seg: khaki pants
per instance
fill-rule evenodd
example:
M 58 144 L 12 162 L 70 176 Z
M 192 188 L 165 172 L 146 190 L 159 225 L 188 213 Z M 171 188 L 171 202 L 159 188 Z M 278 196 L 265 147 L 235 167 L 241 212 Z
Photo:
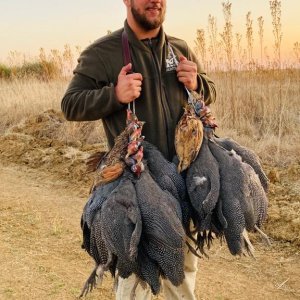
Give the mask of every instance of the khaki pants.
M 196 274 L 198 269 L 197 265 L 198 261 L 197 257 L 189 251 L 187 246 L 185 246 L 185 259 L 184 264 L 185 278 L 183 282 L 180 286 L 176 287 L 172 285 L 170 281 L 166 280 L 162 280 L 162 290 L 166 300 L 177 300 L 181 299 L 192 300 L 197 300 L 194 291 L 195 290 Z M 129 300 L 130 298 L 131 292 L 136 280 L 136 275 L 132 275 L 126 279 L 119 277 L 118 286 L 116 294 L 116 300 Z M 149 286 L 145 289 L 140 285 L 138 285 L 136 291 L 136 300 L 149 300 L 153 297 Z

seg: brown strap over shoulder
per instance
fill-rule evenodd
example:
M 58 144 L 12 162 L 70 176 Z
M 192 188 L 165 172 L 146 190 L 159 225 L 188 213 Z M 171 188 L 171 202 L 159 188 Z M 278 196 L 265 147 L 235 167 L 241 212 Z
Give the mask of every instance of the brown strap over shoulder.
M 130 53 L 130 49 L 128 39 L 127 33 L 123 29 L 122 38 L 122 45 L 123 55 L 124 65 L 126 65 L 132 62 Z

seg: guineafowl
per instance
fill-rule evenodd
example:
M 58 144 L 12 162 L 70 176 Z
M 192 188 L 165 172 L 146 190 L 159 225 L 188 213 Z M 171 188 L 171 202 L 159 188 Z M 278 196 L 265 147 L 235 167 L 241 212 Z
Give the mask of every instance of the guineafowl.
M 219 197 L 220 185 L 220 181 L 219 168 L 218 163 L 212 154 L 208 146 L 208 141 L 206 137 L 204 137 L 198 156 L 194 162 L 193 162 L 188 170 L 186 179 L 186 183 L 189 196 L 192 204 L 194 208 L 197 212 L 199 216 L 200 227 L 200 231 L 209 230 L 210 221 L 211 215 L 217 203 Z
M 100 209 L 107 198 L 111 193 L 118 185 L 120 182 L 120 178 L 117 179 L 109 183 L 104 184 L 99 186 L 92 191 L 90 196 L 83 210 L 82 219 L 82 224 L 86 223 L 89 228 L 91 227 L 92 221 L 94 217 L 96 212 Z
M 155 146 L 148 142 L 144 141 L 143 143 L 144 149 L 144 157 L 147 162 L 148 167 L 151 174 L 153 178 L 162 189 L 168 191 L 179 201 L 185 199 L 186 195 L 186 189 L 184 180 L 182 176 L 177 172 L 177 168 L 175 164 L 166 160 L 162 154 Z
M 221 147 L 213 141 L 209 141 L 209 148 L 218 163 L 220 172 L 220 200 L 222 204 L 222 212 L 227 222 L 227 226 L 224 230 L 224 234 L 230 251 L 233 255 L 241 255 L 245 247 L 248 249 L 252 249 L 252 245 L 247 244 L 249 242 L 245 236 L 245 231 L 246 227 L 244 214 L 241 205 L 241 199 L 246 199 L 250 192 L 247 183 L 247 178 L 241 167 L 241 162 L 234 158 L 230 152 Z
M 112 192 L 107 200 L 103 205 L 101 211 L 101 234 L 109 252 L 118 257 L 117 266 L 118 272 L 121 277 L 126 278 L 137 270 L 136 258 L 138 254 L 138 247 L 140 240 L 142 229 L 142 225 L 141 216 L 137 201 L 135 188 L 130 177 L 134 176 L 128 171 L 126 169 L 117 188 Z
M 267 216 L 267 210 L 268 202 L 267 197 L 260 180 L 259 177 L 252 167 L 252 166 L 247 163 L 243 162 L 241 157 L 236 154 L 234 150 L 232 150 L 233 156 L 237 159 L 241 161 L 241 166 L 243 170 L 248 177 L 248 179 L 250 194 L 248 200 L 251 204 L 253 208 L 253 220 L 252 224 L 246 227 L 248 231 L 253 231 L 256 224 L 259 228 L 265 220 Z
M 240 157 L 241 155 L 242 160 L 251 166 L 258 175 L 261 183 L 265 191 L 266 192 L 267 192 L 269 184 L 269 182 L 268 178 L 264 172 L 261 165 L 260 160 L 256 153 L 250 149 L 243 146 L 242 146 L 232 139 L 230 138 L 226 138 L 214 137 L 214 140 L 221 146 L 230 151 L 230 150 L 234 150 Z
M 184 265 L 184 242 L 185 236 L 183 227 L 174 208 L 174 199 L 169 199 L 173 196 L 168 192 L 163 191 L 152 178 L 147 167 L 135 184 L 138 202 L 142 216 L 143 228 L 143 241 L 147 247 L 144 247 L 145 251 L 150 258 L 157 263 L 161 272 L 162 276 L 168 279 L 176 286 L 182 283 L 184 277 L 184 273 L 183 269 Z

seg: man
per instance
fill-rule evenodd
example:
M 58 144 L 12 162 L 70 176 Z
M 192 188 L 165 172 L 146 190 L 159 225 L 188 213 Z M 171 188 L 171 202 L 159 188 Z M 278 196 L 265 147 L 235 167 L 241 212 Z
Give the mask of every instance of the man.
M 126 112 L 127 104 L 135 100 L 136 114 L 139 120 L 146 122 L 143 128 L 143 134 L 149 142 L 157 146 L 166 158 L 171 160 L 175 153 L 174 138 L 176 125 L 183 112 L 183 106 L 187 100 L 187 94 L 184 86 L 190 90 L 194 90 L 204 95 L 206 104 L 215 101 L 216 94 L 214 84 L 201 70 L 199 63 L 184 41 L 166 35 L 162 27 L 166 10 L 166 0 L 123 0 L 127 10 L 127 18 L 123 28 L 94 42 L 81 54 L 74 72 L 74 76 L 62 100 L 62 109 L 67 119 L 75 121 L 84 121 L 102 119 L 109 145 L 113 146 L 114 138 L 122 132 L 126 125 Z M 185 281 L 180 287 L 173 287 L 168 281 L 164 280 L 163 289 L 166 299 L 195 299 L 194 291 L 197 267 L 197 258 L 187 251 L 185 262 Z M 120 279 L 117 294 L 117 299 L 129 299 L 135 280 L 134 275 L 126 279 Z M 132 62 L 124 66 L 121 37 L 124 30 L 127 34 L 129 43 Z M 138 287 L 137 292 L 137 299 L 151 299 L 151 292 Z

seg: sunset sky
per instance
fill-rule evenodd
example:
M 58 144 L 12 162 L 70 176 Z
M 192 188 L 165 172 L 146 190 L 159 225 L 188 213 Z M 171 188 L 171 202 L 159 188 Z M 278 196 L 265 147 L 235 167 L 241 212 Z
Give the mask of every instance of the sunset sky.
M 54 49 L 62 50 L 65 44 L 84 48 L 90 43 L 105 34 L 109 30 L 116 30 L 123 26 L 125 18 L 125 7 L 122 0 L 36 0 L 25 1 L 19 0 L 1 0 L 0 13 L 0 62 L 7 59 L 9 51 L 17 51 L 23 53 L 27 56 L 35 56 L 41 46 L 47 50 Z M 222 0 L 168 0 L 166 20 L 164 26 L 166 33 L 185 39 L 193 48 L 197 28 L 207 29 L 207 22 L 209 14 L 216 16 L 219 32 L 223 27 Z M 249 10 L 252 14 L 254 35 L 256 42 L 254 47 L 258 49 L 257 38 L 257 17 L 264 16 L 265 36 L 269 53 L 273 53 L 273 44 L 272 23 L 269 6 L 269 0 L 232 0 L 233 31 L 241 33 L 245 40 L 245 31 L 246 15 Z M 300 0 L 282 0 L 282 23 L 283 39 L 282 43 L 283 53 L 288 56 L 292 55 L 293 46 L 296 41 L 300 42 Z

